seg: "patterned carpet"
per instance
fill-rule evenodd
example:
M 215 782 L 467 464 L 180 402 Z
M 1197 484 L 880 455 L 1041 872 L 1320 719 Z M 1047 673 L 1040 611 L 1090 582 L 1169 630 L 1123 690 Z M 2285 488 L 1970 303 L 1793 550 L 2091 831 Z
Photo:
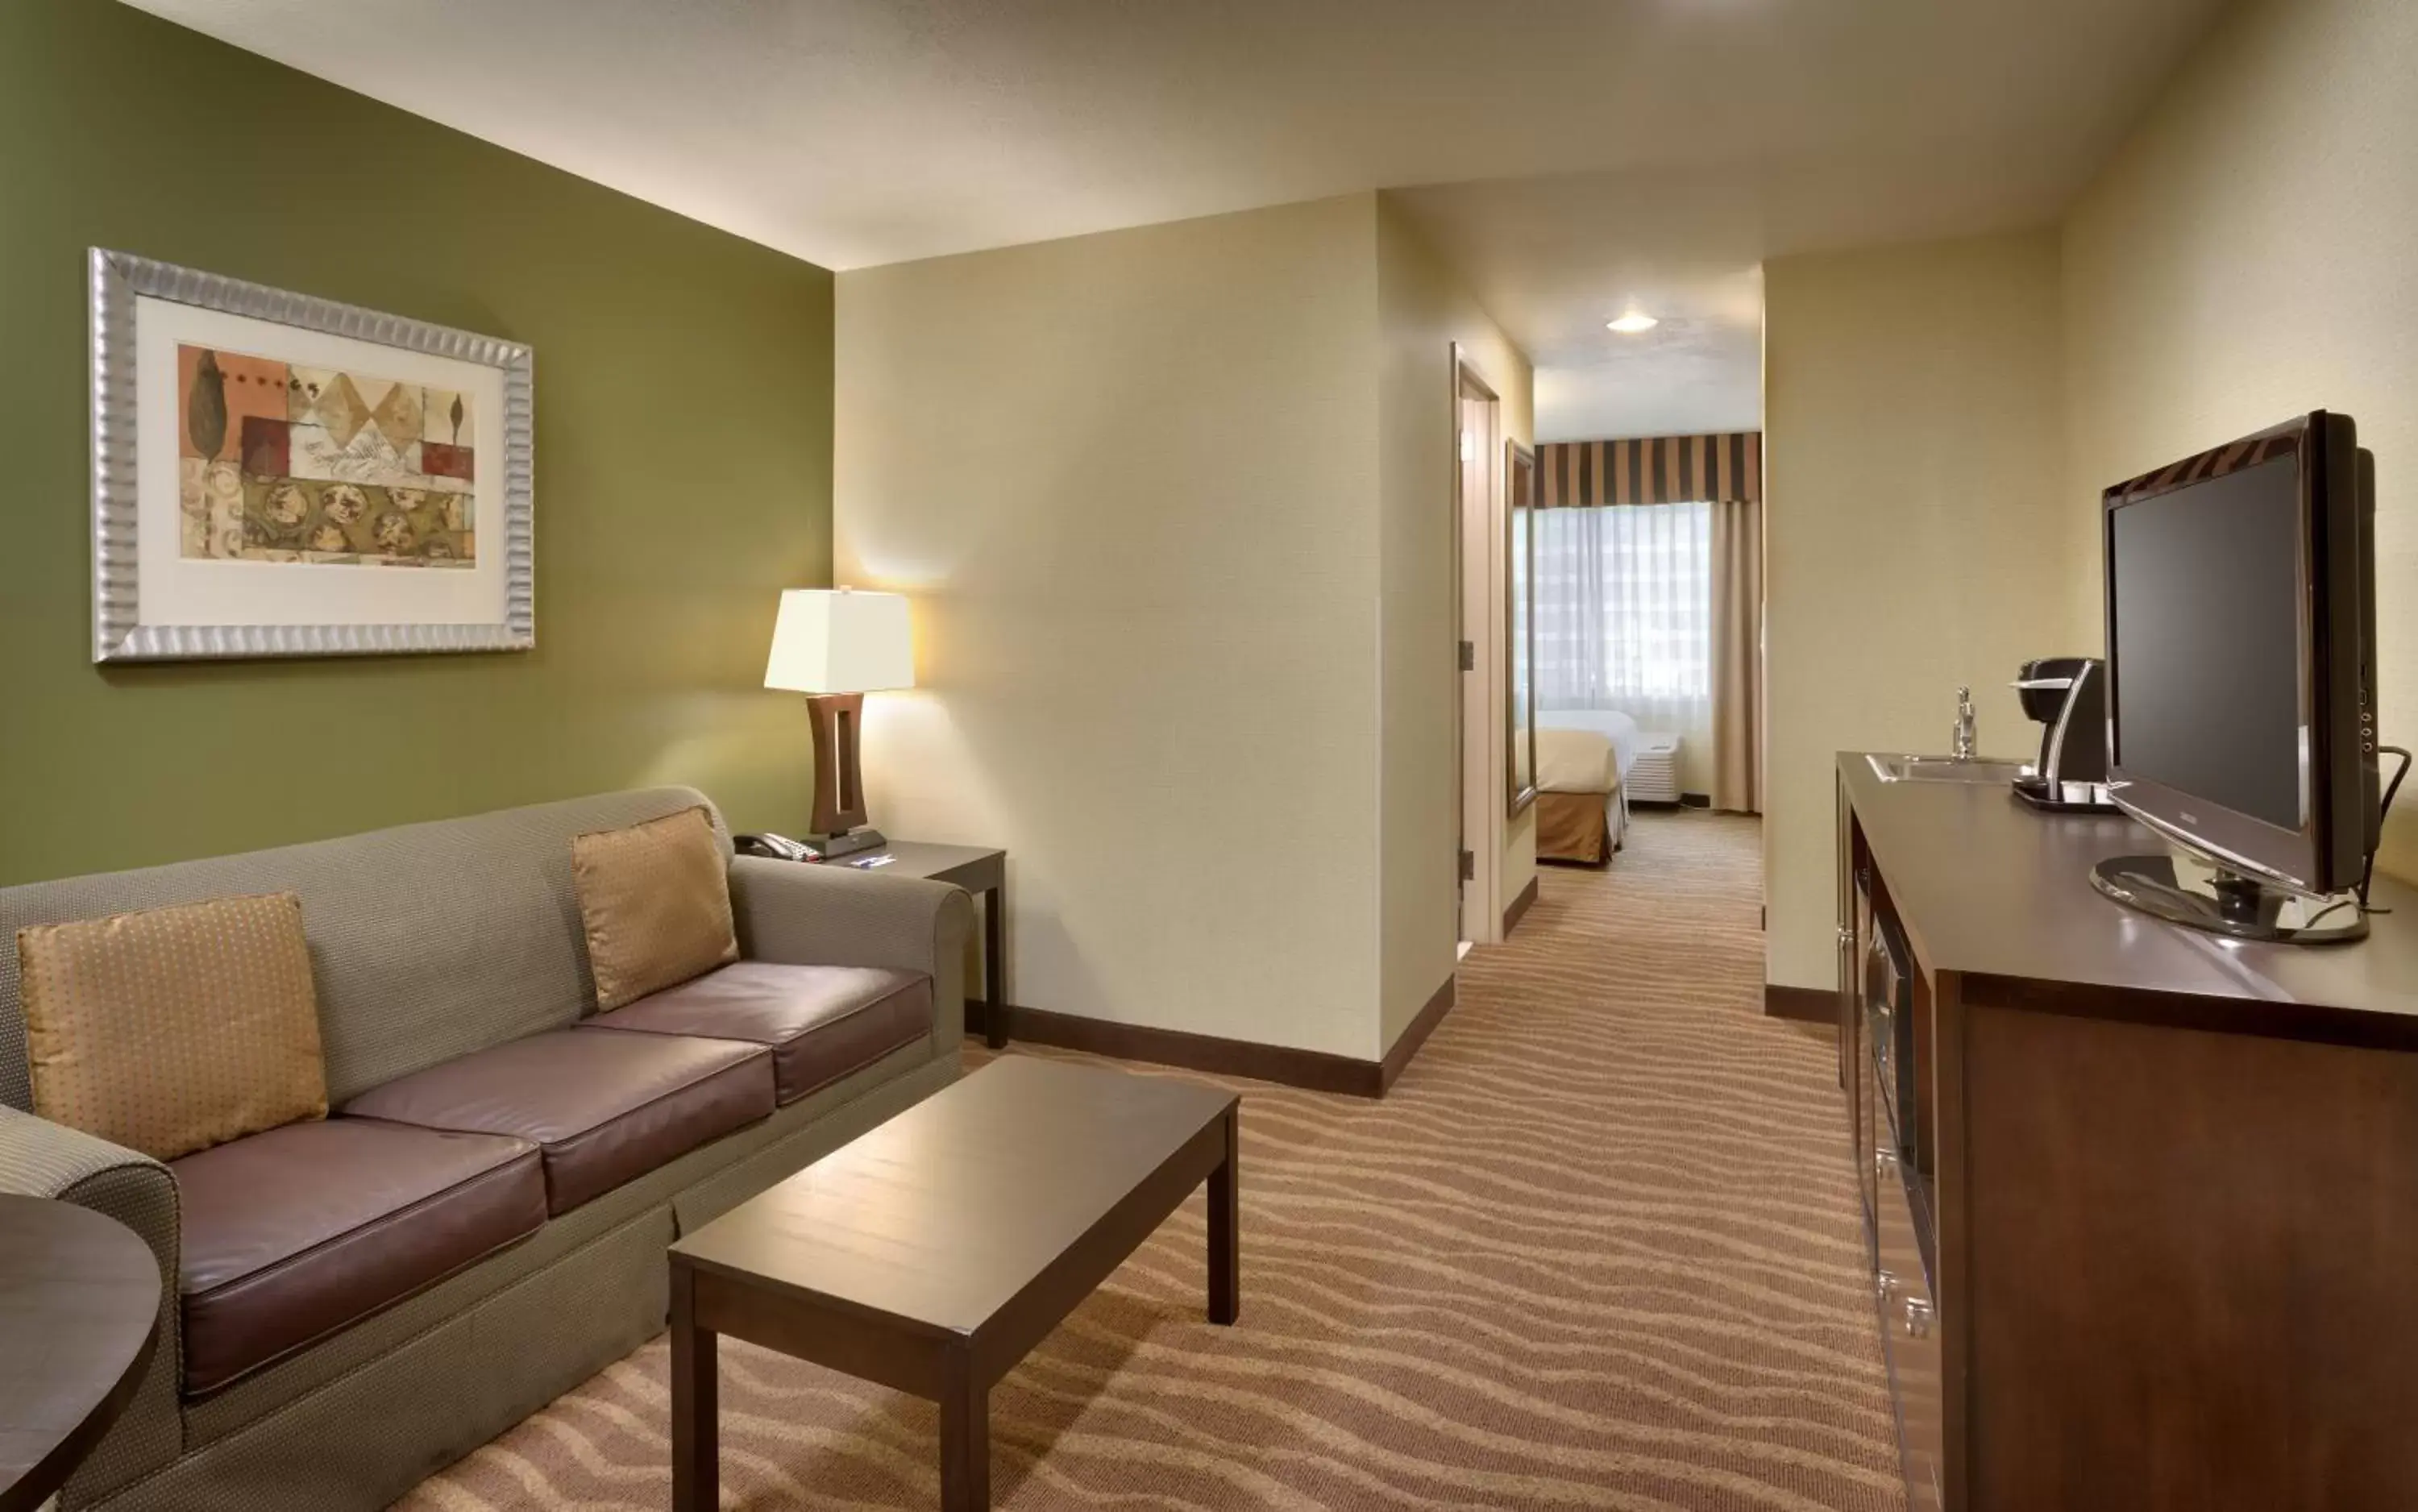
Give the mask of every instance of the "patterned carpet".
M 1509 944 L 1473 952 L 1462 970 L 1460 1004 L 1382 1103 L 1237 1083 L 1244 1091 L 1244 1317 L 1231 1331 L 1201 1320 L 1203 1218 L 1198 1197 L 992 1394 L 994 1492 L 1002 1508 L 1560 1508 L 1888 1509 L 1903 1505 L 1828 1040 L 1760 1016 L 1755 826 L 1752 821 L 1689 813 L 1641 816 L 1630 847 L 1605 874 L 1547 868 L 1539 899 Z M 724 1343 L 725 1508 L 912 1508 L 937 1504 L 936 1413 L 930 1406 L 738 1343 Z M 666 1348 L 659 1338 L 406 1496 L 405 1512 L 658 1512 L 668 1504 Z

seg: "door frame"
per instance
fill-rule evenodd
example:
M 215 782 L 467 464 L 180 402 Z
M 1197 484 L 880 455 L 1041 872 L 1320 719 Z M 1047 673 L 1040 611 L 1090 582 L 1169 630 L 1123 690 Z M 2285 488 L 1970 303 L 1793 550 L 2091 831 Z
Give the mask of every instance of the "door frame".
M 1507 828 L 1503 797 L 1507 780 L 1507 746 L 1502 738 L 1506 678 L 1504 616 L 1507 607 L 1502 499 L 1505 429 L 1500 393 L 1457 341 L 1450 346 L 1453 567 L 1456 632 L 1452 650 L 1459 695 L 1454 700 L 1456 796 L 1460 816 L 1458 850 L 1470 854 L 1469 875 L 1458 882 L 1461 941 L 1492 943 L 1503 939 L 1501 877 Z M 1476 406 L 1482 424 L 1470 431 L 1467 405 Z M 1472 479 L 1482 480 L 1472 497 Z

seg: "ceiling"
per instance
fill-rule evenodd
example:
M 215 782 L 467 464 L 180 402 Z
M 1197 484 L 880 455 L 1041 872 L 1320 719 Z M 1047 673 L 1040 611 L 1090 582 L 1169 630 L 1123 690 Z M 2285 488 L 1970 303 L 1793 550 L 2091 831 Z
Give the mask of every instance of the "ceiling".
M 1753 382 L 1760 305 L 1752 269 L 1772 254 L 2045 221 L 2085 181 L 2223 0 L 411 0 L 401 26 L 391 0 L 130 0 L 148 11 L 835 270 L 1380 188 L 1405 189 L 1412 212 L 1539 366 L 1540 435 L 1548 391 L 1556 427 L 1652 413 L 1651 430 L 1726 428 Z M 1616 345 L 1602 323 L 1633 300 L 1666 318 L 1650 336 Z M 1675 415 L 1719 410 L 1722 424 L 1680 424 Z

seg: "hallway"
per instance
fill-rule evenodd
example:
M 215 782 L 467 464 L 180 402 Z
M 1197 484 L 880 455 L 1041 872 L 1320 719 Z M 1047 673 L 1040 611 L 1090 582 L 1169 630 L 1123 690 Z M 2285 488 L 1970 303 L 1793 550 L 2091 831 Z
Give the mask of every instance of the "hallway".
M 1463 965 L 1460 1004 L 1382 1103 L 1244 1083 L 1244 1314 L 1232 1331 L 1201 1321 L 1202 1217 L 1197 1198 L 993 1393 L 994 1492 L 1007 1508 L 1712 1508 L 1892 1512 L 1903 1504 L 1828 1039 L 1762 1016 L 1754 821 L 1683 811 L 1640 814 L 1630 846 L 1605 873 L 1545 867 L 1539 899 L 1508 944 L 1477 949 Z M 928 1405 L 735 1343 L 724 1352 L 725 1486 L 742 1509 L 931 1506 L 935 1413 Z M 399 1503 L 408 1512 L 562 1512 L 668 1504 L 665 1344 L 658 1338 Z

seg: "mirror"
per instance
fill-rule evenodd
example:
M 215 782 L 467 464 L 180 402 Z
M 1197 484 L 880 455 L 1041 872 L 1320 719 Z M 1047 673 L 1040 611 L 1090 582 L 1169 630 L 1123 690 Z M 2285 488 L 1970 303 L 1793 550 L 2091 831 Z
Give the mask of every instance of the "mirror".
M 1514 442 L 1506 442 L 1507 717 L 1508 814 L 1515 817 L 1533 802 L 1537 795 L 1534 545 L 1535 453 Z

